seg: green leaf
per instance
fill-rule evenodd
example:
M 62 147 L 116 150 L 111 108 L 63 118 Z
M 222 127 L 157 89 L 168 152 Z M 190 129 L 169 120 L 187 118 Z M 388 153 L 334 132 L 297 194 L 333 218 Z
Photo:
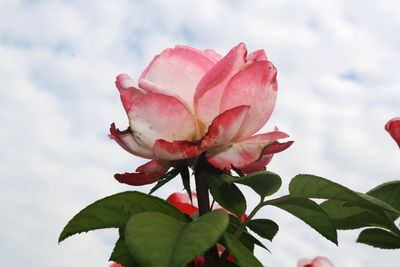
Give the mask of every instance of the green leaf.
M 239 239 L 250 251 L 253 251 L 254 249 L 254 245 L 257 245 L 262 248 L 266 250 L 271 253 L 269 249 L 260 241 L 252 235 L 250 233 L 243 231 Z M 251 244 L 251 248 L 250 246 Z
M 149 193 L 150 195 L 165 184 L 172 180 L 174 178 L 179 174 L 179 169 L 172 169 L 172 170 L 160 176 L 160 178 L 155 186 L 151 189 Z
M 261 242 L 249 233 L 245 231 L 243 231 L 239 239 L 247 248 L 249 251 L 253 252 L 254 249 L 254 245 L 257 245 L 265 249 L 270 252 L 268 248 Z M 226 232 L 231 234 L 233 235 L 236 233 L 237 229 L 239 226 L 234 223 L 233 224 L 231 220 L 228 227 L 226 230 Z M 223 245 L 225 245 L 223 237 L 219 242 Z M 230 214 L 230 218 L 235 216 L 231 216 Z
M 184 222 L 188 221 L 187 216 L 181 212 L 176 207 L 162 199 L 139 192 L 126 191 L 104 198 L 93 203 L 82 210 L 72 218 L 64 228 L 59 237 L 59 243 L 71 235 L 97 229 L 112 228 L 123 228 L 132 215 L 145 211 L 153 211 L 162 213 Z
M 129 251 L 135 260 L 142 266 L 167 267 L 165 266 L 174 267 L 184 266 L 195 258 L 203 253 L 211 247 L 216 244 L 221 235 L 225 232 L 229 222 L 228 214 L 222 210 L 215 210 L 207 214 L 190 223 L 186 223 L 160 213 L 152 212 L 145 212 L 134 215 L 128 222 L 125 229 L 125 241 Z
M 208 175 L 210 176 L 206 176 L 207 183 L 209 187 L 211 194 L 215 200 L 217 202 L 223 207 L 227 210 L 235 214 L 239 217 L 245 212 L 246 208 L 246 201 L 242 193 L 239 189 L 235 184 L 229 184 L 225 182 L 220 176 L 212 175 Z
M 400 182 L 398 179 L 397 181 L 393 181 L 382 184 L 374 188 L 366 193 L 366 194 L 376 198 L 388 204 L 397 210 L 400 210 Z M 389 213 L 389 215 L 393 222 L 395 220 L 399 217 L 399 214 L 393 213 Z
M 254 245 L 257 245 L 265 249 L 270 252 L 268 248 L 261 242 L 247 231 L 244 231 L 240 237 L 240 241 L 251 251 L 255 250 L 254 249 Z M 229 214 L 230 223 L 226 231 L 226 232 L 230 233 L 234 235 L 238 227 L 242 224 L 241 220 L 236 217 L 236 216 Z
M 289 191 L 292 196 L 297 197 L 332 199 L 347 201 L 346 205 L 363 207 L 378 212 L 382 212 L 382 209 L 400 214 L 400 212 L 386 203 L 369 195 L 367 195 L 353 191 L 339 184 L 324 178 L 312 175 L 301 174 L 294 177 L 290 183 L 289 187 Z
M 339 229 L 346 230 L 350 229 L 354 229 L 369 226 L 379 226 L 384 227 L 390 229 L 392 225 L 392 221 L 385 216 L 375 213 L 367 209 L 359 207 L 351 206 L 344 206 L 345 202 L 340 200 L 335 200 L 331 199 L 319 204 L 327 213 L 338 230 Z
M 261 237 L 265 238 L 271 241 L 279 230 L 279 226 L 273 221 L 268 219 L 254 219 L 249 222 L 247 226 L 253 231 Z
M 400 237 L 390 232 L 377 228 L 370 228 L 362 231 L 359 236 L 357 240 L 357 242 L 366 244 L 375 247 L 386 249 L 399 249 L 400 247 Z
M 306 198 L 283 197 L 277 199 L 271 200 L 264 203 L 275 206 L 280 208 L 288 212 L 302 220 L 309 225 L 326 238 L 331 241 L 337 245 L 337 234 L 336 229 L 332 222 L 330 218 L 327 214 L 318 204 L 311 200 Z
M 118 263 L 124 266 L 125 267 L 134 267 L 138 266 L 134 261 L 129 252 L 126 246 L 124 239 L 120 237 L 117 241 L 114 248 L 112 253 L 109 259 L 109 261 L 113 261 Z
M 282 183 L 280 176 L 274 173 L 267 171 L 258 171 L 242 177 L 233 180 L 233 182 L 245 185 L 250 187 L 257 193 L 262 197 L 265 197 L 273 194 L 278 191 Z
M 225 233 L 223 237 L 224 237 L 224 240 L 227 247 L 238 262 L 242 267 L 257 267 L 257 266 L 261 267 L 263 266 L 253 254 L 252 252 L 247 249 L 245 245 L 244 245 L 234 236 L 228 233 Z

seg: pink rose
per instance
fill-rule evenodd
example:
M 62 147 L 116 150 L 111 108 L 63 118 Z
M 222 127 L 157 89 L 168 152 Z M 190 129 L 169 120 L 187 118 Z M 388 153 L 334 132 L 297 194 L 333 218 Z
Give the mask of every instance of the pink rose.
M 280 143 L 276 140 L 288 137 L 286 133 L 277 130 L 263 134 L 253 135 L 263 127 L 270 117 L 275 105 L 277 93 L 276 69 L 261 49 L 247 55 L 246 44 L 239 43 L 224 58 L 212 50 L 201 51 L 187 46 L 178 46 L 164 50 L 161 54 L 156 56 L 139 78 L 138 85 L 126 74 L 119 75 L 116 80 L 116 85 L 120 93 L 122 103 L 129 119 L 129 129 L 120 132 L 112 123 L 109 136 L 129 153 L 152 160 L 136 169 L 136 173 L 116 174 L 115 178 L 120 182 L 135 185 L 149 184 L 158 180 L 160 175 L 165 173 L 176 161 L 195 157 L 204 152 L 209 163 L 222 170 L 230 170 L 233 166 L 247 173 L 259 170 L 264 170 L 274 154 L 288 148 L 293 142 Z
M 397 143 L 400 148 L 400 117 L 396 117 L 388 121 L 386 125 L 385 126 L 386 131 L 390 132 L 389 133 L 392 137 Z
M 110 264 L 110 266 L 108 267 L 124 267 L 122 265 L 114 262 L 115 263 Z
M 312 260 L 304 258 L 300 259 L 297 264 L 297 267 L 334 267 L 330 260 L 324 257 L 317 257 Z

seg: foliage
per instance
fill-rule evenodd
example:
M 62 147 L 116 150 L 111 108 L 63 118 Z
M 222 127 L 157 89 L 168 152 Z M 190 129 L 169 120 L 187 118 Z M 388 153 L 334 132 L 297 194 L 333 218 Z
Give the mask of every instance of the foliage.
M 357 242 L 384 249 L 400 249 L 400 231 L 394 221 L 399 217 L 400 197 L 400 181 L 394 181 L 377 186 L 365 194 L 360 193 L 318 176 L 301 174 L 293 178 L 289 186 L 290 194 L 266 200 L 265 198 L 277 192 L 281 184 L 280 176 L 271 172 L 263 171 L 240 177 L 224 174 L 213 174 L 206 177 L 211 194 L 216 202 L 234 215 L 229 215 L 221 210 L 215 210 L 204 215 L 190 217 L 165 200 L 136 191 L 119 193 L 97 201 L 82 210 L 66 225 L 59 238 L 60 242 L 74 234 L 105 228 L 118 228 L 120 236 L 109 259 L 126 266 L 186 266 L 195 258 L 211 252 L 217 243 L 224 245 L 228 249 L 213 262 L 205 263 L 211 266 L 215 264 L 222 266 L 263 266 L 253 255 L 254 244 L 266 248 L 250 231 L 265 239 L 272 241 L 279 229 L 278 223 L 265 218 L 254 220 L 254 216 L 263 206 L 275 206 L 297 217 L 333 243 L 337 244 L 337 230 L 365 228 L 359 235 Z M 235 184 L 250 186 L 260 196 L 260 202 L 243 221 L 239 219 L 246 211 L 246 200 L 240 189 Z M 238 263 L 227 261 L 227 255 L 230 251 Z M 327 199 L 319 205 L 309 198 Z

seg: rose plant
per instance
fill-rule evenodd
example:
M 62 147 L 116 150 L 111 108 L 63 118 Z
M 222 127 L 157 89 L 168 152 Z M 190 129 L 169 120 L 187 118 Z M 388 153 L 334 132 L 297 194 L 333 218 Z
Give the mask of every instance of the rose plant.
M 109 136 L 130 153 L 150 160 L 133 172 L 114 175 L 119 182 L 134 186 L 156 183 L 148 194 L 137 191 L 127 191 L 98 200 L 82 210 L 71 219 L 60 234 L 59 242 L 75 234 L 97 229 L 110 228 L 119 228 L 119 237 L 109 259 L 125 267 L 144 266 L 264 266 L 254 255 L 254 246 L 258 246 L 268 250 L 260 238 L 272 241 L 279 229 L 278 223 L 266 218 L 254 218 L 262 207 L 272 206 L 282 209 L 297 217 L 333 243 L 337 244 L 337 230 L 364 228 L 356 241 L 372 246 L 391 249 L 400 248 L 400 229 L 394 224 L 400 213 L 400 180 L 380 185 L 363 194 L 321 177 L 305 174 L 296 175 L 289 184 L 289 194 L 272 198 L 282 184 L 281 176 L 265 169 L 274 154 L 283 151 L 292 145 L 294 141 L 278 142 L 289 135 L 276 129 L 268 133 L 256 134 L 269 119 L 275 106 L 277 94 L 277 71 L 262 49 L 248 54 L 245 44 L 241 43 L 232 49 L 223 57 L 213 50 L 200 50 L 185 46 L 167 49 L 155 57 L 140 76 L 137 84 L 126 74 L 117 75 L 116 84 L 124 108 L 129 120 L 129 128 L 121 131 L 112 123 Z M 155 191 L 179 175 L 186 193 L 174 193 L 166 201 L 152 195 Z M 249 210 L 245 196 L 242 192 L 241 186 L 248 186 L 259 196 L 259 203 Z M 398 122 L 389 122 L 386 128 L 398 143 Z M 191 171 L 195 182 L 195 193 L 191 188 Z M 320 205 L 313 198 L 326 199 Z M 312 262 L 307 261 L 304 266 L 318 266 Z

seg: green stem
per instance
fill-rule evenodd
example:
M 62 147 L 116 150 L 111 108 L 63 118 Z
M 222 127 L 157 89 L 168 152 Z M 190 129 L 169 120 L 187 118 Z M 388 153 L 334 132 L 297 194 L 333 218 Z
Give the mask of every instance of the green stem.
M 204 153 L 197 158 L 196 163 L 194 167 L 194 173 L 196 185 L 197 201 L 198 199 L 199 217 L 211 211 L 209 196 L 209 189 L 206 180 L 206 176 L 212 174 L 219 174 L 222 172 L 218 169 L 217 169 L 207 162 L 206 158 Z M 204 255 L 204 259 L 207 266 L 211 266 L 216 265 L 215 261 L 218 261 L 219 257 L 217 248 L 218 247 L 214 246 L 208 250 Z
M 259 209 L 263 207 L 264 198 L 261 198 L 260 202 L 259 203 L 252 211 L 248 216 L 244 222 L 238 227 L 234 235 L 235 235 L 235 237 L 239 239 L 241 235 L 245 229 L 247 225 L 259 210 Z

